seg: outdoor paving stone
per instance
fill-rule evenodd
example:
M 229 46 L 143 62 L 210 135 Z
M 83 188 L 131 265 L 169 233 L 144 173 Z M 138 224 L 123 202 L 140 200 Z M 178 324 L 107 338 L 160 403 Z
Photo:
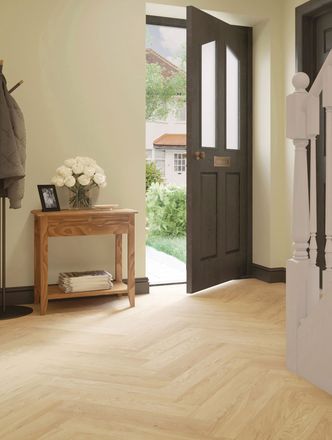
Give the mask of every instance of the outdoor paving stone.
M 176 258 L 165 253 L 148 246 L 146 246 L 146 259 L 147 275 L 149 279 L 150 284 L 176 283 L 181 282 L 186 282 L 186 264 Z

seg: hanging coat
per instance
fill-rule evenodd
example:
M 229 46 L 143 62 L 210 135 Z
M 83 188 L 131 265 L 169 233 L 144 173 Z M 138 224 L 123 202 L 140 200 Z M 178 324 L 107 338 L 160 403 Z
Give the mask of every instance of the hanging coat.
M 26 135 L 23 115 L 18 105 L 12 96 L 8 93 L 5 76 L 0 72 L 0 188 L 4 189 L 4 194 L 10 199 L 10 208 L 20 208 L 24 193 L 25 162 L 26 158 Z

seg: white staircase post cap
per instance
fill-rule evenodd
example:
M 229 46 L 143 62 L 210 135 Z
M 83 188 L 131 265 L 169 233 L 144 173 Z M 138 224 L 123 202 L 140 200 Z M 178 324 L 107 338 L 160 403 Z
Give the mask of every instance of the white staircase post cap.
M 303 92 L 309 86 L 310 80 L 309 76 L 306 73 L 302 72 L 298 72 L 293 76 L 292 83 L 294 87 L 296 92 Z

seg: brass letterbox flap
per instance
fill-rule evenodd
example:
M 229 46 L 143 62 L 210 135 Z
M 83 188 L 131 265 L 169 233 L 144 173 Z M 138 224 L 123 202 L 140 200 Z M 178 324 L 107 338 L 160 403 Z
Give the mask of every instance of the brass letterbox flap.
M 221 156 L 214 156 L 214 166 L 217 167 L 230 167 L 231 165 L 231 157 Z

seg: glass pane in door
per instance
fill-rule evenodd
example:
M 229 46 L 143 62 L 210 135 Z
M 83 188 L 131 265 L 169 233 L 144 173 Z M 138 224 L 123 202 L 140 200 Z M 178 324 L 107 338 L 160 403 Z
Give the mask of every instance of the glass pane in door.
M 226 149 L 239 150 L 239 61 L 233 52 L 229 47 L 226 47 Z
M 216 41 L 212 41 L 202 45 L 201 50 L 201 147 L 216 148 Z

